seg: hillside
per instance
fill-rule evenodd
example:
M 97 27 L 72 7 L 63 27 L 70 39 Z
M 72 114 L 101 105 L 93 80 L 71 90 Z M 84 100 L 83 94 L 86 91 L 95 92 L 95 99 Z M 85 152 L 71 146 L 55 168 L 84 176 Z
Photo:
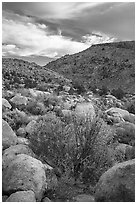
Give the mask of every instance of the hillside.
M 135 89 L 135 41 L 126 41 L 124 42 L 119 42 L 102 44 L 94 45 L 87 49 L 79 53 L 71 55 L 66 55 L 59 59 L 51 62 L 44 66 L 44 67 L 57 72 L 72 80 L 78 79 L 81 84 L 85 84 L 88 88 L 96 85 L 99 89 L 102 85 L 106 86 L 111 90 L 115 88 L 120 88 L 129 93 L 134 93 Z
M 7 88 L 8 89 L 15 87 L 18 88 L 18 85 L 23 85 L 23 83 L 26 88 L 28 87 L 45 86 L 52 86 L 61 83 L 61 82 L 67 84 L 69 81 L 59 74 L 51 70 L 45 69 L 35 63 L 31 63 L 20 59 L 7 58 L 3 58 L 2 61 L 2 71 L 3 83 L 3 87 Z

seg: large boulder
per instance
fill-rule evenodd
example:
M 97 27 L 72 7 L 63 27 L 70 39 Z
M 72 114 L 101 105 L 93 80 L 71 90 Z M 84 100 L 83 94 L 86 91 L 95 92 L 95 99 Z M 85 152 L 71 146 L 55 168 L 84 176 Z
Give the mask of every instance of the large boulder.
M 93 119 L 95 116 L 95 110 L 92 103 L 88 103 L 84 102 L 83 103 L 79 103 L 77 104 L 75 109 L 75 113 L 78 118 L 83 118 L 81 119 L 85 118 L 90 117 L 88 118 Z
M 10 195 L 6 201 L 7 202 L 36 202 L 35 195 L 35 193 L 31 190 L 27 190 L 29 191 L 19 191 L 14 193 Z
M 26 145 L 20 144 L 16 145 L 10 147 L 3 151 L 2 161 L 3 165 L 3 169 L 6 168 L 7 168 L 7 167 L 12 161 L 13 160 L 15 159 L 17 155 L 22 154 L 26 154 L 30 156 L 35 157 L 35 155 L 31 149 Z
M 135 160 L 128 160 L 130 161 L 123 162 L 116 165 L 111 168 L 102 175 L 99 180 L 95 188 L 95 201 L 100 202 L 134 202 L 135 200 Z
M 42 198 L 46 188 L 47 188 L 46 177 L 44 167 L 41 161 L 40 161 L 25 154 L 18 154 L 15 159 L 11 161 L 7 168 L 6 167 L 3 171 L 3 183 L 2 181 L 3 191 L 6 193 L 15 192 L 19 190 L 22 191 L 32 190 L 35 194 L 36 199 L 37 201 L 41 201 Z
M 16 145 L 17 141 L 17 137 L 15 133 L 9 125 L 5 120 L 2 120 L 2 143 L 3 149 L 5 149 L 11 146 L 12 145 Z
M 4 111 L 8 110 L 12 108 L 11 104 L 4 98 L 2 98 L 2 111 Z
M 115 130 L 116 134 L 116 136 L 119 142 L 122 143 L 128 144 L 130 145 L 132 144 L 133 146 L 135 139 L 135 125 L 133 123 L 127 122 L 120 122 L 122 123 L 118 123 L 113 126 Z
M 130 113 L 126 110 L 124 110 L 120 108 L 117 108 L 113 107 L 107 110 L 106 111 L 107 114 L 112 117 L 116 118 L 117 117 L 121 118 L 125 121 L 132 122 L 130 123 L 135 123 L 135 115 Z

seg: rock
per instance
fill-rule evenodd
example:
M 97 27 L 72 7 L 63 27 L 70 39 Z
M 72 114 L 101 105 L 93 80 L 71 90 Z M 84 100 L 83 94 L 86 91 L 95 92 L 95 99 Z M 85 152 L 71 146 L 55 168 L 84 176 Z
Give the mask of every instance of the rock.
M 45 193 L 45 188 L 47 188 L 46 177 L 44 167 L 41 161 L 40 161 L 25 154 L 18 154 L 15 159 L 11 161 L 7 168 L 3 170 L 3 184 L 3 191 L 8 194 L 10 192 L 14 192 L 19 190 L 21 191 L 32 190 L 35 194 L 35 196 L 37 201 L 41 201 L 44 191 Z
M 35 195 L 33 191 L 31 190 L 27 190 L 29 191 L 19 191 L 14 193 L 10 195 L 6 201 L 7 202 L 36 202 Z
M 37 121 L 36 123 L 36 120 L 31 120 L 27 125 L 25 128 L 26 132 L 30 134 L 32 134 L 36 125 Z
M 125 122 L 120 122 L 122 123 L 118 123 L 113 126 L 115 130 L 116 134 L 116 136 L 115 136 L 118 140 L 120 143 L 131 144 L 131 142 L 135 141 L 135 125 L 133 123 Z
M 118 144 L 120 145 L 116 146 L 115 150 L 115 154 L 116 160 L 120 162 L 121 157 L 124 161 L 130 160 L 135 158 L 135 148 L 129 145 L 125 144 Z
M 17 139 L 17 144 L 29 145 L 30 143 L 28 139 L 27 138 L 19 137 Z
M 35 157 L 35 155 L 31 149 L 26 145 L 20 144 L 16 145 L 10 147 L 5 150 L 4 150 L 2 158 L 3 169 L 6 168 L 7 168 L 7 167 L 12 161 L 12 160 L 16 159 L 16 156 L 20 154 L 24 154 L 28 155 L 32 157 Z
M 6 121 L 2 120 L 2 143 L 3 149 L 5 149 L 13 145 L 16 145 L 17 141 L 17 137 L 15 133 Z
M 16 108 L 15 110 L 17 115 L 19 118 L 22 124 L 28 124 L 29 120 L 29 118 L 25 112 L 23 111 L 21 111 Z
M 95 188 L 95 201 L 98 202 L 134 202 L 135 200 L 135 160 L 128 160 L 130 161 L 123 162 L 116 165 L 111 168 L 102 175 L 99 180 Z
M 45 95 L 46 97 L 46 93 L 45 93 L 42 91 L 31 89 L 29 89 L 30 95 L 34 98 L 40 99 L 41 98 Z
M 44 167 L 46 176 L 47 186 L 47 190 L 54 190 L 58 185 L 58 181 L 53 168 L 47 164 L 44 164 Z
M 74 202 L 95 202 L 95 200 L 93 196 L 91 195 L 83 194 L 79 194 L 81 195 L 77 195 L 77 196 L 73 198 Z
M 25 128 L 21 127 L 17 130 L 16 134 L 18 134 L 16 135 L 22 137 L 26 137 L 26 132 Z
M 53 202 L 47 197 L 46 197 L 42 199 L 42 202 Z
M 131 113 L 128 114 L 130 115 L 125 115 L 124 118 L 125 121 L 135 124 L 135 115 Z
M 78 118 L 85 118 L 90 117 L 88 118 L 93 119 L 95 116 L 95 111 L 93 106 L 92 103 L 88 103 L 84 102 L 85 103 L 80 103 L 76 105 L 75 112 L 76 116 L 78 116 Z
M 15 95 L 11 100 L 10 98 L 10 102 L 14 105 L 16 106 L 14 107 L 19 107 L 22 106 L 20 107 L 24 106 L 23 107 L 27 105 L 28 100 L 27 97 L 23 96 L 20 95 L 22 94 L 19 94 Z
M 11 104 L 4 98 L 2 98 L 2 111 L 8 110 L 12 108 Z
M 125 119 L 129 114 L 130 113 L 126 110 L 122 110 L 124 109 L 118 108 L 113 107 L 109 109 L 106 111 L 107 114 L 111 116 L 118 115 L 120 115 L 125 121 Z
M 63 88 L 63 89 L 65 92 L 69 92 L 70 90 L 70 86 L 68 86 L 64 85 Z

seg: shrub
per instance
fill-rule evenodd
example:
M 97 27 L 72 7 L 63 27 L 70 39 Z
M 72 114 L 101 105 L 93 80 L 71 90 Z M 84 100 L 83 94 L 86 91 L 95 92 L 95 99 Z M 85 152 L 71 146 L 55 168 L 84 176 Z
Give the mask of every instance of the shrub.
M 103 85 L 101 89 L 100 88 L 100 93 L 99 91 L 100 96 L 106 95 L 108 92 L 109 91 L 107 87 Z
M 125 92 L 120 88 L 116 89 L 113 89 L 111 92 L 111 94 L 117 98 L 117 99 L 121 99 L 125 96 Z
M 72 84 L 75 89 L 77 89 L 77 93 L 80 94 L 86 93 L 85 92 L 86 90 L 83 84 L 81 84 L 83 83 L 76 80 L 75 80 L 71 82 L 73 83 Z
M 100 121 L 96 118 L 93 123 L 89 118 L 84 121 L 79 120 L 74 116 L 69 126 L 59 120 L 57 117 L 50 117 L 48 118 L 44 118 L 40 120 L 37 124 L 35 128 L 34 134 L 31 135 L 30 140 L 30 145 L 32 149 L 37 155 L 41 157 L 46 161 L 50 161 L 57 167 L 64 170 L 65 174 L 72 176 L 76 179 L 78 178 L 80 174 L 87 165 L 89 161 L 92 158 L 94 142 L 96 137 L 99 132 L 101 125 Z

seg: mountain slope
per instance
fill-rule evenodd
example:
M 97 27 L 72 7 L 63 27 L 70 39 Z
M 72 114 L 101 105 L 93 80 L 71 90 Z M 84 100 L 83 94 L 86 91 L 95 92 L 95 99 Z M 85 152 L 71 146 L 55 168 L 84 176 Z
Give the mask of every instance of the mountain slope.
M 27 88 L 28 87 L 34 87 L 43 83 L 50 83 L 54 85 L 55 84 L 60 84 L 62 81 L 64 84 L 69 83 L 69 80 L 66 79 L 61 75 L 51 70 L 49 70 L 40 66 L 35 63 L 31 63 L 20 59 L 7 58 L 3 58 L 2 61 L 2 73 L 3 83 L 4 87 L 5 87 L 9 88 L 10 84 L 12 86 L 20 84 L 25 84 Z
M 94 45 L 87 49 L 79 53 L 71 55 L 67 55 L 55 61 L 53 61 L 44 66 L 44 67 L 57 72 L 72 80 L 78 79 L 81 83 L 86 85 L 87 87 L 91 87 L 96 85 L 99 89 L 102 85 L 106 86 L 111 90 L 114 88 L 121 88 L 127 92 L 134 93 L 135 89 L 135 41 L 126 41 L 124 42 L 109 43 Z

